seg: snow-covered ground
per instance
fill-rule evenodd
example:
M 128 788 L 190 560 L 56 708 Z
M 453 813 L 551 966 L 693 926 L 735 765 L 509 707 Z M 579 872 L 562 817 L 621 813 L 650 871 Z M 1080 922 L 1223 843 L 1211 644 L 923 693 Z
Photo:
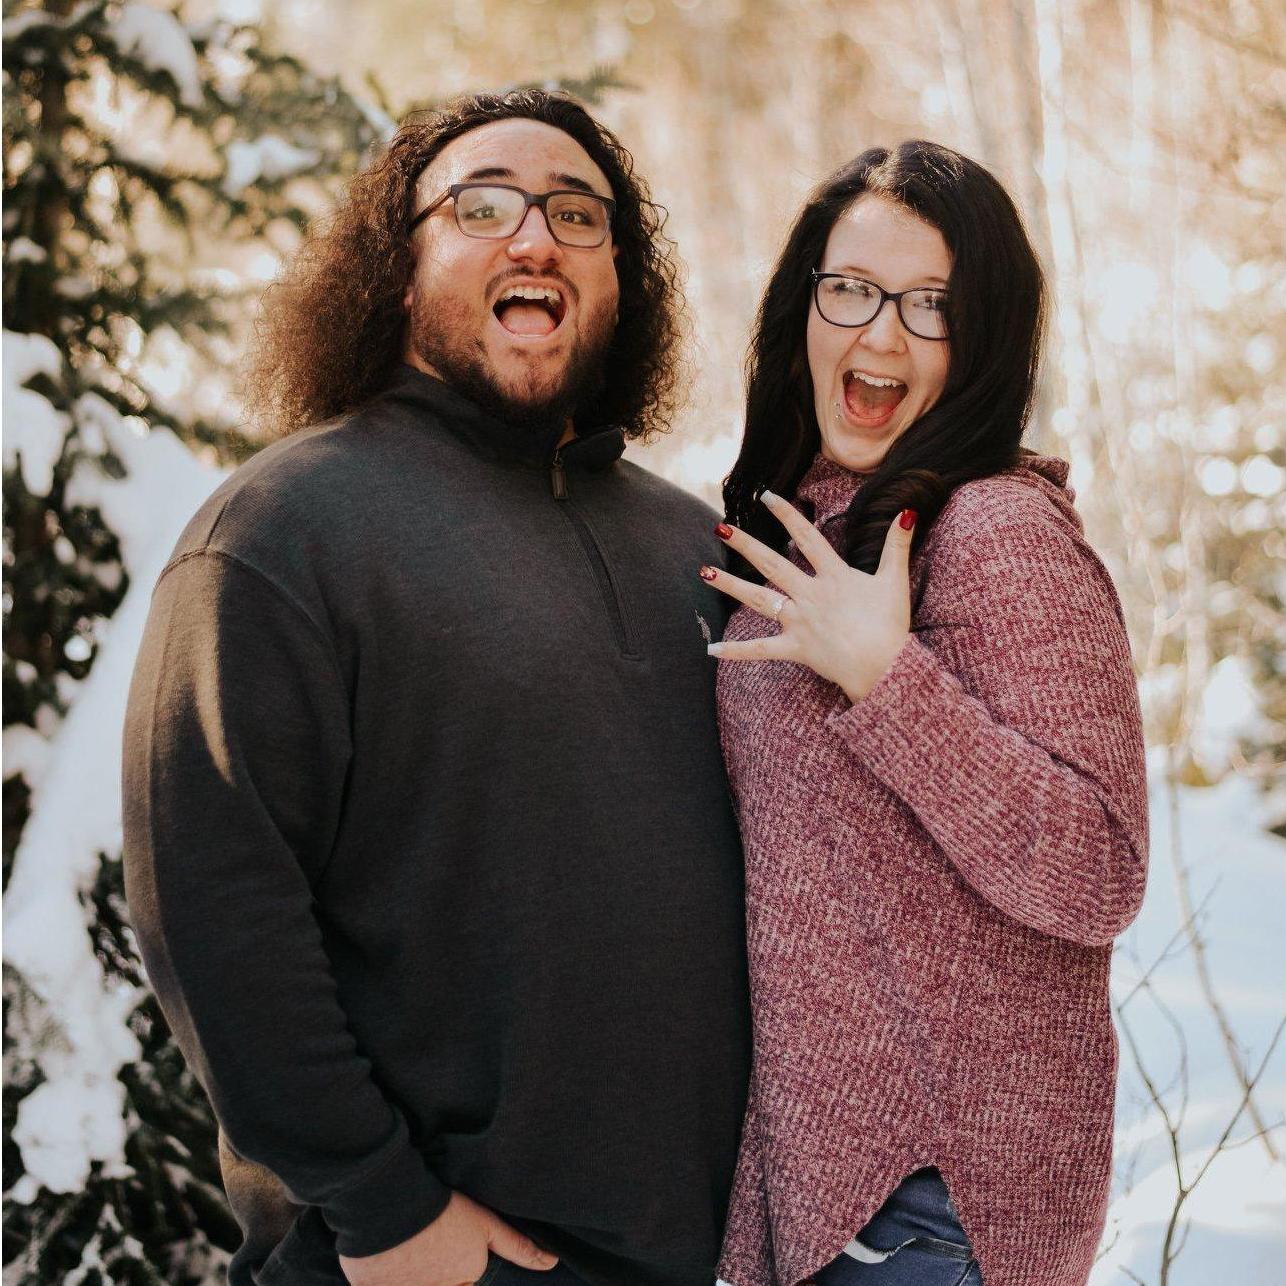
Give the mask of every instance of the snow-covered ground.
M 1152 868 L 1144 910 L 1118 947 L 1113 984 L 1118 1003 L 1128 997 L 1137 979 L 1162 955 L 1167 957 L 1151 974 L 1151 986 L 1180 1029 L 1187 1062 L 1188 1104 L 1179 1140 L 1185 1184 L 1191 1184 L 1235 1113 L 1242 1094 L 1219 1028 L 1199 984 L 1194 957 L 1181 932 L 1183 918 L 1174 858 L 1176 836 L 1215 993 L 1241 1046 L 1243 1064 L 1258 1069 L 1286 1006 L 1286 842 L 1260 829 L 1261 803 L 1251 783 L 1232 774 L 1210 788 L 1180 787 L 1174 799 L 1157 770 L 1152 791 Z M 1270 1162 L 1262 1141 L 1252 1140 L 1219 1154 L 1193 1191 L 1180 1216 L 1190 1223 L 1185 1245 L 1170 1270 L 1169 1286 L 1206 1286 L 1225 1281 L 1245 1286 L 1282 1286 L 1286 1281 L 1286 1164 Z M 1122 1040 L 1117 1140 L 1118 1194 L 1109 1213 L 1108 1250 L 1097 1266 L 1090 1286 L 1122 1286 L 1131 1281 L 1158 1284 L 1161 1248 L 1177 1189 L 1168 1133 Z M 1173 1114 L 1181 1107 L 1179 1035 L 1150 995 L 1138 991 L 1123 1008 L 1146 1069 Z M 1286 1118 L 1286 1046 L 1279 1044 L 1254 1093 L 1261 1116 L 1268 1127 Z M 1255 1132 L 1244 1112 L 1229 1137 L 1234 1144 Z M 1286 1129 L 1271 1133 L 1276 1152 L 1286 1157 Z

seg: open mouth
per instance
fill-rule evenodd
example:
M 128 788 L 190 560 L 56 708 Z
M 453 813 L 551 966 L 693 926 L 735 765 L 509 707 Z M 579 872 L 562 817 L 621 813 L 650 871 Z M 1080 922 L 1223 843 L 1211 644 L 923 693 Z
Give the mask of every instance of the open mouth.
M 554 287 L 517 285 L 503 291 L 493 306 L 493 312 L 502 327 L 511 334 L 522 337 L 542 337 L 554 333 L 567 313 L 567 304 L 561 291 Z
M 875 376 L 862 371 L 850 370 L 844 373 L 844 404 L 849 417 L 857 424 L 864 427 L 879 427 L 888 421 L 908 392 L 906 384 L 891 378 Z

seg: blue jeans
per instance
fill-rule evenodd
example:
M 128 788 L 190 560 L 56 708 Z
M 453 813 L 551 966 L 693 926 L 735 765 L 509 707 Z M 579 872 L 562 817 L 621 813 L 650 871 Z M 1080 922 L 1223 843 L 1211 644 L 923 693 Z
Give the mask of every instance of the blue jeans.
M 474 1286 L 564 1286 L 584 1286 L 583 1281 L 561 1262 L 549 1270 L 541 1271 L 522 1268 L 494 1254 L 490 1254 L 486 1271 Z
M 812 1277 L 818 1286 L 982 1286 L 981 1275 L 967 1238 L 951 1203 L 945 1182 L 936 1168 L 924 1168 L 907 1177 L 842 1254 Z

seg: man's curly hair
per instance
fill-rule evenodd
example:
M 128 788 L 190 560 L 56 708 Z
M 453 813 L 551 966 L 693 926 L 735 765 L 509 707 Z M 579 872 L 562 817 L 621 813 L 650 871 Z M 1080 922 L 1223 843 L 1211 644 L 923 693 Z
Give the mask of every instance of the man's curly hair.
M 508 118 L 531 119 L 564 131 L 582 146 L 608 179 L 616 205 L 612 228 L 620 292 L 618 324 L 604 360 L 605 379 L 592 405 L 579 408 L 576 419 L 580 431 L 619 425 L 632 439 L 667 429 L 673 413 L 678 376 L 682 307 L 672 243 L 663 234 L 664 211 L 653 203 L 627 149 L 577 102 L 563 93 L 526 89 L 461 97 L 424 116 L 404 122 L 372 165 L 353 178 L 343 203 L 323 226 L 311 233 L 285 274 L 266 294 L 249 362 L 246 401 L 252 418 L 267 434 L 282 435 L 350 412 L 381 391 L 402 360 L 408 319 L 402 303 L 415 265 L 408 231 L 419 176 L 449 142 L 483 125 Z

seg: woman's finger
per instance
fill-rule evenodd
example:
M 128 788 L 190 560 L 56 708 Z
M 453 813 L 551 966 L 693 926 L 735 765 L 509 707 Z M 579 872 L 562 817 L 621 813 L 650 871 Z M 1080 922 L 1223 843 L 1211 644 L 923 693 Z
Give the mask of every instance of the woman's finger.
M 712 643 L 707 648 L 708 653 L 723 660 L 740 661 L 792 660 L 791 646 L 781 634 L 752 640 Z
M 717 589 L 737 599 L 765 618 L 776 621 L 780 619 L 780 613 L 788 599 L 777 591 L 740 578 L 718 568 L 703 566 L 699 573 L 702 579 Z
M 772 492 L 764 491 L 759 497 L 773 515 L 786 529 L 798 549 L 815 571 L 821 571 L 831 565 L 846 565 L 821 531 L 790 503 Z
M 899 514 L 888 530 L 876 574 L 896 574 L 900 580 L 909 580 L 909 561 L 917 515 L 914 510 L 906 509 Z
M 781 587 L 792 599 L 805 591 L 811 578 L 787 559 L 758 540 L 737 528 L 721 522 L 715 526 L 715 534 L 759 571 L 769 581 Z

